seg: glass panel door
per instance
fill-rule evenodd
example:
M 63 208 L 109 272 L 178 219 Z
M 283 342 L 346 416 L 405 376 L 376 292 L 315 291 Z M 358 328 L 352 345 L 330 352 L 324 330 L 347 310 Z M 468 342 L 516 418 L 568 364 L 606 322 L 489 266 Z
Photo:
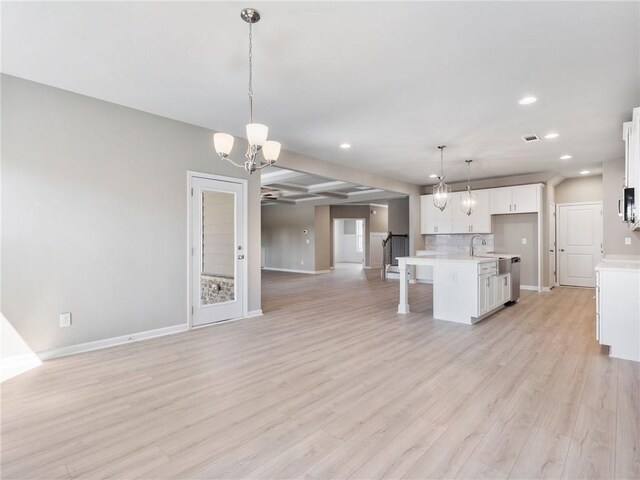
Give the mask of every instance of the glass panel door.
M 244 264 L 244 227 L 243 184 L 231 182 L 194 177 L 191 182 L 192 191 L 191 200 L 191 240 L 192 244 L 191 257 L 192 325 L 196 326 L 236 318 L 242 317 L 244 312 Z

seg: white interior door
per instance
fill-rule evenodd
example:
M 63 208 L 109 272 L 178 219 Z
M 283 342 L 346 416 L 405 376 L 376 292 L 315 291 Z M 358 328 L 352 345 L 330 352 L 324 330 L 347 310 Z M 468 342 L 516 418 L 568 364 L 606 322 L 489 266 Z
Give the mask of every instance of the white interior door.
M 549 285 L 552 289 L 555 286 L 557 281 L 556 276 L 557 269 L 556 262 L 556 254 L 557 250 L 556 245 L 557 240 L 556 237 L 556 206 L 554 202 L 549 205 L 549 235 L 548 239 L 549 249 Z
M 594 267 L 602 259 L 602 208 L 601 203 L 591 203 L 587 204 L 573 204 L 559 205 L 558 212 L 559 284 L 569 286 L 595 287 L 595 274 Z
M 235 182 L 193 177 L 191 183 L 191 281 L 192 325 L 197 326 L 237 318 L 244 316 L 245 290 L 244 246 L 245 232 L 245 211 L 244 184 Z

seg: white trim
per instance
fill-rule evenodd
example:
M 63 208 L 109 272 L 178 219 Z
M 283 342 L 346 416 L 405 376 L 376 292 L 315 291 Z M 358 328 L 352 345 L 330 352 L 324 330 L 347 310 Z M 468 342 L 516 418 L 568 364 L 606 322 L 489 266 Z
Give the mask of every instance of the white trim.
M 293 273 L 314 274 L 319 274 L 330 273 L 330 270 L 311 271 L 307 270 L 288 269 L 284 268 L 263 267 L 262 270 L 274 271 L 283 272 Z
M 144 331 L 121 336 L 104 339 L 85 343 L 77 344 L 65 347 L 37 352 L 40 359 L 44 360 L 76 354 L 139 341 L 168 335 L 186 331 L 190 328 L 187 323 L 157 329 Z
M 248 312 L 245 318 L 249 318 L 261 316 L 263 315 L 263 313 L 261 309 L 257 309 L 259 310 L 252 310 Z
M 41 360 L 35 353 L 31 352 L 29 353 L 2 358 L 0 361 L 0 383 L 1 383 L 25 372 L 41 365 Z
M 192 215 L 192 202 L 191 198 L 192 178 L 198 178 L 207 179 L 239 184 L 243 185 L 243 198 L 244 210 L 243 215 L 244 233 L 242 241 L 245 256 L 242 264 L 244 281 L 243 282 L 243 318 L 247 317 L 248 313 L 248 299 L 249 295 L 248 282 L 249 273 L 248 268 L 249 259 L 248 248 L 248 180 L 244 178 L 232 177 L 205 173 L 187 170 L 187 259 L 187 299 L 186 303 L 187 315 L 187 323 L 189 328 L 193 328 L 192 321 L 192 307 L 191 302 L 193 297 L 191 280 L 192 278 L 192 258 L 191 254 L 192 242 L 192 227 L 191 223 Z
M 526 285 L 522 285 L 521 284 L 520 289 L 523 290 L 541 291 L 538 286 Z
M 553 287 L 543 287 L 542 290 L 544 292 L 550 292 Z

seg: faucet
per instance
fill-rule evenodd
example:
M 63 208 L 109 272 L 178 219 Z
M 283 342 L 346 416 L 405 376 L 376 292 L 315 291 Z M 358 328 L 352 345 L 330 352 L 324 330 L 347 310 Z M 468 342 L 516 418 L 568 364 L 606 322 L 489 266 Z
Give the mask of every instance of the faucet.
M 469 254 L 470 256 L 474 256 L 474 240 L 477 236 L 478 237 L 482 240 L 482 245 L 486 245 L 487 244 L 485 239 L 482 235 L 478 234 L 474 234 L 471 238 L 470 243 L 470 249 Z

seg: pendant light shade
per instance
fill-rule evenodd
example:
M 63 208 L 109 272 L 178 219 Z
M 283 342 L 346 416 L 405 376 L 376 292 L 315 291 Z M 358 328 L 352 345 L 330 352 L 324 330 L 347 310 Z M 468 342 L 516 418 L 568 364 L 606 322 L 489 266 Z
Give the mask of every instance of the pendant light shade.
M 234 138 L 232 135 L 225 133 L 215 133 L 213 137 L 214 143 L 214 147 L 217 153 L 222 156 L 226 156 L 230 154 L 234 143 Z
M 445 183 L 445 179 L 443 171 L 443 152 L 446 147 L 442 145 L 437 147 L 440 149 L 441 157 L 441 172 L 438 178 L 439 181 L 438 184 L 433 187 L 433 202 L 436 208 L 437 208 L 441 211 L 444 211 L 448 204 L 451 197 L 451 187 Z
M 470 179 L 470 165 L 473 160 L 466 160 L 468 173 L 468 180 L 466 190 L 460 194 L 460 208 L 462 212 L 469 216 L 476 211 L 478 203 L 478 195 L 471 190 Z
M 280 153 L 281 147 L 281 143 L 274 141 L 266 141 L 262 148 L 262 152 L 265 159 L 269 162 L 275 162 L 278 158 Z
M 246 132 L 248 141 L 250 145 L 263 146 L 267 139 L 268 135 L 268 127 L 265 125 L 257 123 L 251 123 L 246 125 Z

